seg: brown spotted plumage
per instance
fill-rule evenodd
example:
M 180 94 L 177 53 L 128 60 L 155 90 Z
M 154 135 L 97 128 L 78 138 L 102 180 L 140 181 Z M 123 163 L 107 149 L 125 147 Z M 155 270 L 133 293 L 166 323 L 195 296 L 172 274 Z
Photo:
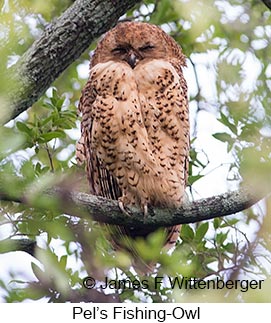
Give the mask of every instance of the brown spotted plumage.
M 82 93 L 78 110 L 82 113 L 81 131 L 82 135 L 77 147 L 77 159 L 79 163 L 86 162 L 87 174 L 92 194 L 99 195 L 112 199 L 118 199 L 121 209 L 134 204 L 140 206 L 146 215 L 150 206 L 161 206 L 176 207 L 182 203 L 187 180 L 188 168 L 189 140 L 189 130 L 187 88 L 182 69 L 185 64 L 185 57 L 176 42 L 162 30 L 156 26 L 145 23 L 131 22 L 124 22 L 119 24 L 105 35 L 98 45 L 90 64 L 90 77 Z M 174 245 L 179 235 L 179 225 L 167 229 L 167 239 L 165 243 L 167 247 Z M 119 232 L 124 233 L 124 229 L 120 227 Z

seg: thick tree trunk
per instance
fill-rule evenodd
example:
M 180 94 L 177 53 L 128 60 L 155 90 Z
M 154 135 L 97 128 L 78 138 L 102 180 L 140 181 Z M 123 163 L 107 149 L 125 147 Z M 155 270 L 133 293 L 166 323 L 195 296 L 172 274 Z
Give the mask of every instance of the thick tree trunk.
M 8 70 L 7 81 L 9 81 L 9 86 L 10 90 L 7 94 L 8 110 L 2 122 L 6 122 L 14 118 L 24 111 L 40 98 L 40 97 L 57 77 L 77 58 L 84 52 L 94 39 L 98 37 L 112 27 L 125 12 L 139 2 L 138 0 L 76 0 L 74 4 L 65 11 L 60 18 L 53 23 L 46 29 L 41 38 L 34 42 L 27 52 L 23 55 L 16 65 Z

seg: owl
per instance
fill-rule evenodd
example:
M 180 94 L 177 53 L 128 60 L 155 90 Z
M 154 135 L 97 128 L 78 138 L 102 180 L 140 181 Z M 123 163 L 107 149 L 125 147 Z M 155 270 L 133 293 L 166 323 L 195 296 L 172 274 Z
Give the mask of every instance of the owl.
M 91 193 L 111 199 L 118 200 L 120 208 L 124 211 L 127 206 L 135 205 L 141 208 L 144 216 L 148 216 L 148 211 L 153 207 L 178 207 L 183 201 L 188 174 L 189 140 L 189 117 L 187 91 L 187 85 L 183 75 L 183 67 L 186 66 L 185 57 L 177 43 L 159 27 L 147 23 L 137 22 L 121 22 L 106 34 L 98 44 L 90 63 L 90 76 L 82 92 L 79 104 L 79 110 L 82 114 L 81 129 L 81 137 L 77 145 L 77 160 L 79 164 L 85 163 Z M 174 246 L 179 234 L 179 226 L 165 228 L 165 249 Z M 115 244 L 119 244 L 122 235 L 135 237 L 141 233 L 129 232 L 128 228 L 119 227 L 112 233 Z

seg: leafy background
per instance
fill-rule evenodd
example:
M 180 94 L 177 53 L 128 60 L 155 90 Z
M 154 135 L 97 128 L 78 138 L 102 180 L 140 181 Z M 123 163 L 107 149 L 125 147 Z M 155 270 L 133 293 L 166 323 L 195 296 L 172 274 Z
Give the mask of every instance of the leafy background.
M 76 111 L 81 90 L 86 81 L 90 54 L 97 44 L 93 43 L 86 52 L 67 69 L 52 85 L 43 97 L 26 112 L 0 129 L 0 184 L 10 196 L 17 196 L 23 192 L 26 197 L 44 205 L 49 210 L 45 212 L 37 208 L 30 208 L 14 202 L 0 202 L 0 261 L 3 268 L 0 272 L 0 288 L 3 302 L 18 302 L 35 300 L 55 302 L 103 300 L 102 296 L 82 287 L 82 279 L 88 275 L 100 281 L 106 277 L 142 281 L 146 278 L 132 268 L 130 256 L 123 251 L 113 252 L 100 226 L 86 218 L 72 217 L 58 212 L 55 202 L 42 196 L 43 190 L 60 182 L 67 187 L 74 187 L 78 170 L 75 164 L 75 144 L 79 137 L 79 122 Z M 270 10 L 259 1 L 228 0 L 224 1 L 161 0 L 157 1 L 143 1 L 124 16 L 139 21 L 145 21 L 159 25 L 180 44 L 188 58 L 185 74 L 188 81 L 190 97 L 191 133 L 190 171 L 188 193 L 191 200 L 212 195 L 235 188 L 244 183 L 259 191 L 270 183 L 271 105 L 271 75 L 270 52 L 271 27 Z M 135 247 L 142 258 L 147 261 L 153 259 L 161 264 L 156 274 L 147 278 L 149 283 L 148 288 L 108 290 L 118 301 L 172 302 L 216 301 L 225 302 L 269 302 L 271 281 L 271 240 L 270 199 L 266 198 L 254 207 L 232 216 L 190 225 L 183 225 L 178 245 L 171 254 L 160 254 L 162 239 L 160 231 L 153 233 L 147 241 L 139 240 L 134 242 Z M 6 69 L 13 65 L 50 23 L 60 15 L 73 1 L 60 1 L 6 0 L 0 3 L 1 14 L 0 25 L 0 93 L 5 93 L 7 84 L 1 76 Z M 192 277 L 208 279 L 264 279 L 262 290 L 252 290 L 245 293 L 240 290 L 183 290 L 170 288 L 167 277 Z M 34 258 L 29 255 L 18 252 L 7 253 L 6 242 L 16 238 L 23 238 L 35 241 L 38 247 Z M 157 290 L 152 283 L 155 276 L 165 276 L 164 283 Z M 0 96 L 1 110 L 6 104 Z M 14 263 L 11 269 L 6 261 Z

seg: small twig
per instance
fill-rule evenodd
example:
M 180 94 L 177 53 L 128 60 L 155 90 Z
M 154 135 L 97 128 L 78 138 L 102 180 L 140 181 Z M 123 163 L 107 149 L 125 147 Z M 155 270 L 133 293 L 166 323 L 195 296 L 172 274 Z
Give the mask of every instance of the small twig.
M 196 116 L 195 116 L 194 120 L 193 133 L 193 137 L 197 137 L 197 117 L 200 110 L 200 105 L 201 91 L 198 76 L 196 69 L 196 65 L 195 64 L 191 58 L 190 56 L 188 59 L 190 62 L 192 66 L 195 78 L 197 88 L 197 92 L 195 96 L 191 99 L 194 100 L 196 100 L 197 104 Z
M 54 173 L 54 169 L 53 160 L 48 144 L 46 142 L 45 147 L 45 149 L 47 153 L 50 165 L 51 171 L 53 173 Z

